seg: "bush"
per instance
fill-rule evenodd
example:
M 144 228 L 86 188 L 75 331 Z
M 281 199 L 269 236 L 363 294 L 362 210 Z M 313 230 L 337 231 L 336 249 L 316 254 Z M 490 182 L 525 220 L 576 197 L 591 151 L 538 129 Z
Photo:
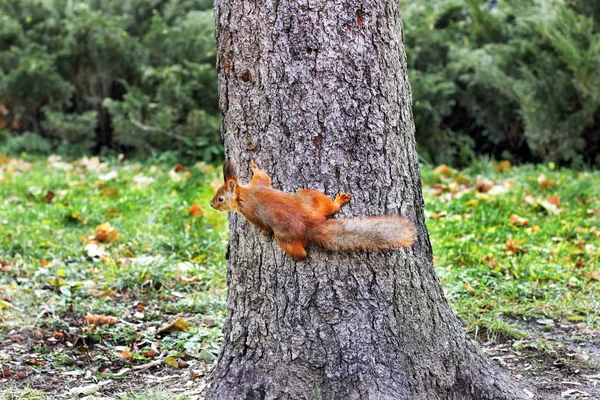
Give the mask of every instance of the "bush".
M 410 0 L 403 2 L 409 74 L 413 89 L 414 110 L 418 143 L 423 156 L 437 163 L 467 164 L 477 153 L 491 154 L 497 157 L 515 160 L 551 161 L 580 167 L 585 162 L 600 165 L 598 132 L 600 128 L 600 3 L 590 0 L 574 2 L 533 0 L 518 1 L 445 0 L 441 1 Z
M 184 155 L 209 161 L 222 156 L 220 136 L 217 85 L 211 2 L 204 0 L 175 0 L 167 2 L 155 0 L 5 0 L 0 5 L 0 129 L 10 129 L 12 136 L 32 131 L 43 137 L 53 150 L 73 154 L 110 148 L 119 151 L 139 151 L 148 154 L 163 151 L 176 151 Z

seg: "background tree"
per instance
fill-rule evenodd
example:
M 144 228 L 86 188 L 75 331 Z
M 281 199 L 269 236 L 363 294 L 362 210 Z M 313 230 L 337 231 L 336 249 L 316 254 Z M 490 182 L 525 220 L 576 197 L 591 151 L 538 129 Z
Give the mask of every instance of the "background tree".
M 271 238 L 265 238 L 239 215 L 231 215 L 228 314 L 224 329 L 224 344 L 207 398 L 214 399 L 518 399 L 526 395 L 501 374 L 466 337 L 462 327 L 452 314 L 433 269 L 431 247 L 425 227 L 409 87 L 398 3 L 388 0 L 345 0 L 306 2 L 302 0 L 251 2 L 239 0 L 220 0 L 215 3 L 216 34 L 221 109 L 223 113 L 222 131 L 228 156 L 237 163 L 242 179 L 249 178 L 248 160 L 255 159 L 272 177 L 275 188 L 290 192 L 303 188 L 314 188 L 332 195 L 340 189 L 355 196 L 342 211 L 344 217 L 401 213 L 414 220 L 420 233 L 416 246 L 404 251 L 366 252 L 335 254 L 311 247 L 307 261 L 295 262 L 281 251 Z

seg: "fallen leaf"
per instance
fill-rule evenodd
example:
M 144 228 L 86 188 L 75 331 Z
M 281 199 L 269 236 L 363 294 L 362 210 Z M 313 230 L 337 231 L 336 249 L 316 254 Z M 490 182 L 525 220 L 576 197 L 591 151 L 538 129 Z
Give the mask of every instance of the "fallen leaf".
M 149 350 L 147 351 L 146 351 L 142 354 L 147 358 L 152 358 L 159 354 L 154 350 Z
M 6 369 L 0 370 L 0 378 L 9 378 L 11 375 L 11 370 L 7 368 Z
M 519 226 L 526 226 L 529 224 L 529 220 L 521 217 L 516 214 L 512 214 L 509 220 L 512 225 Z
M 600 270 L 594 270 L 585 275 L 587 279 L 596 281 L 600 281 Z
M 84 249 L 89 257 L 94 260 L 97 261 L 101 260 L 102 259 L 100 258 L 106 254 L 105 250 L 104 245 L 100 245 L 95 243 L 90 243 L 86 245 Z
M 213 325 L 215 322 L 215 318 L 212 316 L 204 316 L 202 319 L 202 323 L 205 325 Z
M 469 282 L 465 281 L 463 284 L 466 290 L 470 293 L 474 295 L 476 294 L 476 292 L 473 288 Z
M 96 384 L 93 384 L 85 386 L 71 388 L 68 392 L 74 395 L 81 395 L 88 396 L 93 394 L 99 391 L 101 387 L 100 385 Z
M 173 322 L 169 323 L 167 323 L 162 326 L 157 330 L 156 335 L 163 335 L 170 332 L 179 331 L 185 331 L 189 329 L 189 325 L 187 321 L 186 322 L 183 318 L 179 318 Z
M 558 208 L 560 205 L 560 198 L 558 195 L 554 195 L 556 196 L 548 197 L 547 196 L 546 201 L 551 204 L 552 204 Z
M 509 160 L 503 160 L 499 162 L 494 162 L 495 166 L 495 169 L 499 172 L 505 172 L 511 169 L 511 164 Z
M 183 276 L 179 276 L 178 280 L 179 280 L 180 283 L 184 284 L 192 282 L 198 282 L 199 280 L 199 275 L 198 277 L 197 275 L 190 278 L 187 278 Z
M 191 215 L 195 217 L 199 217 L 203 215 L 204 215 L 204 211 L 200 204 L 192 204 L 189 209 L 190 216 Z
M 89 314 L 84 317 L 84 318 L 89 324 L 97 326 L 102 325 L 114 325 L 118 322 L 118 318 L 111 316 L 97 315 L 93 314 Z
M 130 360 L 132 359 L 132 355 L 130 351 L 128 350 L 123 350 L 121 353 L 125 359 Z
M 453 171 L 454 170 L 445 164 L 441 164 L 440 166 L 436 167 L 433 171 L 434 174 L 439 175 L 447 176 L 451 174 Z
M 526 249 L 522 247 L 519 246 L 524 243 L 525 243 L 525 239 L 515 239 L 509 238 L 505 243 L 505 247 L 512 253 L 522 253 L 526 252 Z
M 478 200 L 473 199 L 468 201 L 467 201 L 466 205 L 469 206 L 475 207 L 476 206 L 479 204 Z
M 181 369 L 187 368 L 189 365 L 188 363 L 183 360 L 179 359 L 177 359 L 178 368 Z
M 47 204 L 51 204 L 54 201 L 55 195 L 54 191 L 50 190 L 48 190 L 44 198 L 44 200 Z
M 546 176 L 544 174 L 540 174 L 537 179 L 539 185 L 542 189 L 546 189 L 548 188 L 556 185 L 556 181 L 554 180 L 548 180 Z
M 488 179 L 478 179 L 476 182 L 475 186 L 477 191 L 481 193 L 483 193 L 488 192 L 493 186 L 494 188 L 494 182 Z
M 96 228 L 96 233 L 92 240 L 94 240 L 105 243 L 109 243 L 113 242 L 117 240 L 119 235 L 118 231 L 113 227 L 111 226 L 110 222 L 105 222 L 101 224 Z
M 176 358 L 171 356 L 167 356 L 164 361 L 166 365 L 172 368 L 178 369 L 180 367 Z

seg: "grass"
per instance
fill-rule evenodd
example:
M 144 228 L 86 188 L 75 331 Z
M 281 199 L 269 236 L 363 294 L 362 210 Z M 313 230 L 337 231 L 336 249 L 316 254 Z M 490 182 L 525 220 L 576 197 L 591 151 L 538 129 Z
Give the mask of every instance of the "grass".
M 491 335 L 519 336 L 524 320 L 540 324 L 552 324 L 560 321 L 583 322 L 592 327 L 598 326 L 600 314 L 600 246 L 600 174 L 596 172 L 579 172 L 568 170 L 558 170 L 549 166 L 525 166 L 500 172 L 489 163 L 478 163 L 463 171 L 448 171 L 425 168 L 423 172 L 424 190 L 426 194 L 426 216 L 434 250 L 436 269 L 451 303 L 459 316 L 471 331 Z
M 159 345 L 161 355 L 190 360 L 205 360 L 208 367 L 218 350 L 225 313 L 225 287 L 226 215 L 206 207 L 221 176 L 215 168 L 201 164 L 184 168 L 152 161 L 136 162 L 113 160 L 106 164 L 92 158 L 71 162 L 55 159 L 19 159 L 0 157 L 0 339 L 27 330 L 32 338 L 41 336 L 27 357 L 52 366 L 57 371 L 71 371 L 92 365 L 109 365 L 95 372 L 98 380 L 115 377 L 121 369 L 153 360 L 148 351 Z M 476 335 L 513 338 L 521 336 L 532 323 L 541 329 L 564 321 L 597 328 L 600 317 L 600 172 L 575 172 L 546 166 L 509 167 L 480 161 L 464 171 L 427 167 L 422 170 L 428 227 L 434 250 L 436 269 L 453 308 L 470 331 Z M 157 339 L 156 330 L 170 318 L 182 317 L 189 322 L 189 329 Z M 89 326 L 82 319 L 87 313 L 114 316 L 135 323 Z M 107 350 L 85 360 L 91 347 L 99 345 Z M 23 388 L 22 398 L 36 398 L 38 391 Z M 0 351 L 0 365 L 10 364 L 11 356 Z

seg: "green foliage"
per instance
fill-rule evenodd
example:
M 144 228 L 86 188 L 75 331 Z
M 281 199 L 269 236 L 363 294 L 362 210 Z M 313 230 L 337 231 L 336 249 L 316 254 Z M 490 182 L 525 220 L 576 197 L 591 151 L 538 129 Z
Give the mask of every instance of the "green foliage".
M 515 160 L 553 161 L 579 167 L 585 162 L 600 164 L 600 159 L 594 159 L 600 150 L 597 137 L 600 124 L 600 3 L 589 0 L 574 3 L 557 0 L 549 2 L 540 0 L 518 1 L 446 0 L 442 1 L 410 0 L 403 3 L 410 80 L 412 84 L 417 138 L 421 152 L 425 158 L 437 163 L 468 164 L 477 152 Z
M 140 151 L 147 154 L 167 150 L 176 151 L 189 157 L 211 160 L 221 157 L 217 84 L 211 3 L 203 0 L 150 1 L 134 0 L 118 1 L 68 0 L 8 0 L 0 4 L 0 107 L 0 128 L 10 128 L 14 136 L 26 131 L 35 132 L 50 141 L 54 151 L 72 155 L 108 146 L 119 151 Z

